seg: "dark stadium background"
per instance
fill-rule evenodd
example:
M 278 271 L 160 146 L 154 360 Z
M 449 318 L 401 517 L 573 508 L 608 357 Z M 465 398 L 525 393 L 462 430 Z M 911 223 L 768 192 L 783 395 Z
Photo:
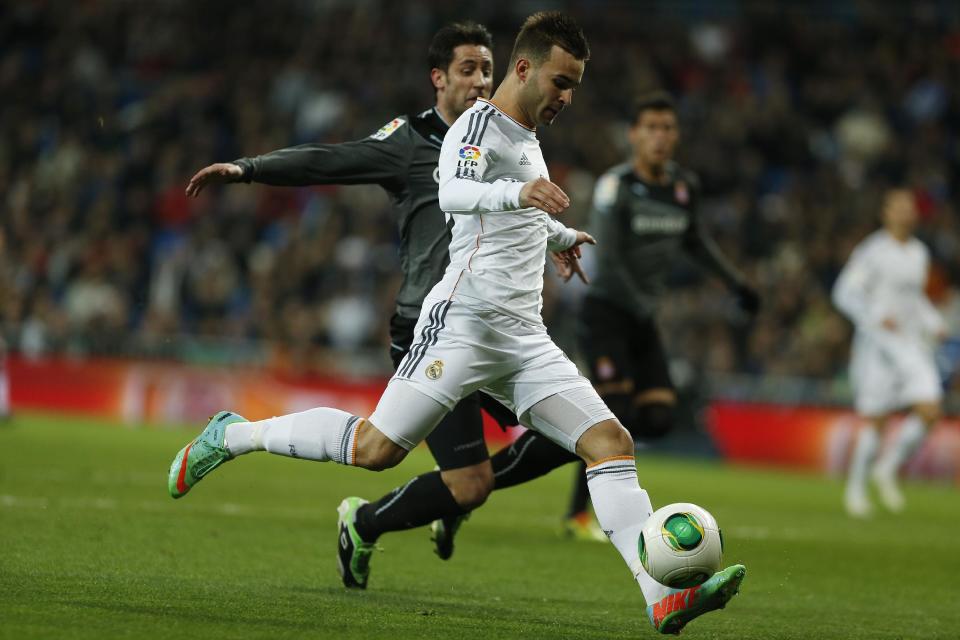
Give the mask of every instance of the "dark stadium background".
M 545 5 L 537 2 L 234 2 L 164 0 L 157 2 L 12 2 L 0 10 L 0 332 L 15 360 L 111 357 L 257 367 L 289 376 L 380 377 L 388 375 L 387 330 L 398 274 L 394 216 L 377 187 L 283 189 L 241 185 L 209 190 L 194 201 L 182 193 L 191 174 L 207 164 L 310 141 L 334 142 L 364 137 L 398 114 L 416 113 L 433 103 L 424 53 L 432 32 L 446 21 L 468 17 L 487 24 L 495 35 L 496 80 L 502 79 L 514 32 L 526 14 Z M 760 290 L 764 305 L 754 324 L 748 323 L 721 285 L 689 264 L 678 265 L 660 316 L 677 382 L 685 393 L 687 428 L 699 431 L 708 397 L 842 406 L 849 401 L 845 370 L 850 329 L 829 302 L 829 289 L 852 246 L 876 225 L 878 194 L 889 183 L 904 181 L 914 190 L 923 219 L 919 231 L 935 257 L 932 293 L 954 328 L 960 326 L 957 196 L 960 160 L 960 5 L 949 2 L 592 2 L 550 3 L 577 16 L 594 46 L 582 89 L 560 123 L 540 134 L 552 175 L 573 198 L 568 224 L 584 223 L 595 176 L 625 157 L 630 100 L 640 91 L 663 86 L 679 99 L 683 134 L 681 161 L 700 173 L 705 188 L 702 215 L 711 233 Z M 584 288 L 547 279 L 545 317 L 558 342 L 573 350 L 572 319 Z

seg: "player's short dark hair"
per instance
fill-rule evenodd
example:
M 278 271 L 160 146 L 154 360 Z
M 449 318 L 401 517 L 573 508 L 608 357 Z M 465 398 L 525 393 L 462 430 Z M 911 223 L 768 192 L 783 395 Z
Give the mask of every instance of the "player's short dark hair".
M 493 46 L 492 36 L 486 27 L 478 23 L 469 21 L 446 24 L 434 36 L 428 50 L 428 62 L 430 70 L 437 68 L 446 71 L 454 59 L 454 50 L 460 45 L 480 45 L 492 50 Z
M 633 112 L 634 116 L 634 122 L 638 122 L 645 111 L 670 111 L 676 114 L 677 108 L 675 100 L 668 92 L 658 89 L 641 94 L 635 99 Z
M 574 19 L 558 11 L 543 11 L 532 14 L 525 20 L 516 38 L 510 60 L 512 65 L 520 57 L 525 56 L 535 63 L 539 63 L 548 58 L 554 45 L 558 46 L 578 60 L 585 61 L 590 58 L 590 48 L 582 29 Z

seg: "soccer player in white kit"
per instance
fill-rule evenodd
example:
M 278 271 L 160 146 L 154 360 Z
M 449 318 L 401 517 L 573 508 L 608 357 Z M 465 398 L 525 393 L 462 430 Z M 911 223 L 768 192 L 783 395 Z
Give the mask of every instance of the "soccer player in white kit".
M 935 341 L 944 338 L 944 321 L 924 293 L 930 259 L 927 247 L 912 235 L 917 215 L 913 195 L 906 189 L 896 188 L 886 191 L 883 203 L 883 227 L 867 237 L 856 247 L 834 286 L 833 299 L 836 305 L 856 326 L 851 354 L 850 375 L 855 397 L 855 410 L 866 420 L 858 435 L 849 469 L 845 497 L 846 510 L 854 517 L 866 517 L 873 511 L 867 490 L 868 476 L 874 481 L 883 504 L 892 511 L 903 510 L 904 499 L 897 482 L 898 471 L 922 442 L 927 429 L 941 416 L 941 386 L 933 351 Z M 880 434 L 891 413 L 905 409 L 910 410 L 893 442 L 874 463 L 879 446 Z
M 581 243 L 594 241 L 588 234 L 568 228 L 551 218 L 569 207 L 569 199 L 550 179 L 536 135 L 536 125 L 549 125 L 572 100 L 590 51 L 579 25 L 559 12 L 540 12 L 527 19 L 515 43 L 508 74 L 490 101 L 480 100 L 457 119 L 444 138 L 439 161 L 439 205 L 454 221 L 448 269 L 424 302 L 415 333 L 419 337 L 397 369 L 369 420 L 326 407 L 250 423 L 229 411 L 213 416 L 203 433 L 178 453 L 169 469 L 168 490 L 177 499 L 217 466 L 243 453 L 260 450 L 287 456 L 342 463 L 377 470 L 397 465 L 461 398 L 481 388 L 516 413 L 522 423 L 578 455 L 587 463 L 588 484 L 598 520 L 641 586 L 652 625 L 661 633 L 676 633 L 697 616 L 723 606 L 737 591 L 746 571 L 742 565 L 730 566 L 695 588 L 671 589 L 648 577 L 639 558 L 638 539 L 645 521 L 653 511 L 649 497 L 638 483 L 632 438 L 565 354 L 551 341 L 540 315 L 546 249 L 566 250 L 572 263 Z

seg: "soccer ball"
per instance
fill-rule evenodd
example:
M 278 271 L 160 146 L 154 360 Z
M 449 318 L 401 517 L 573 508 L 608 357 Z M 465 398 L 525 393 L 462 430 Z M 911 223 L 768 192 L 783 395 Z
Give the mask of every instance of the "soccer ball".
M 646 572 L 660 583 L 673 588 L 687 588 L 701 584 L 721 568 L 723 544 L 722 534 L 714 517 L 703 508 L 691 503 L 674 503 L 656 510 L 645 523 L 638 542 L 640 558 Z

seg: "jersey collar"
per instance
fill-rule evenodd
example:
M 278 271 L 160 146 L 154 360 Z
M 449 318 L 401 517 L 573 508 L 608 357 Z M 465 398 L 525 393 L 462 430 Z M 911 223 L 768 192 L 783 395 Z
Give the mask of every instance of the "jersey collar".
M 482 102 L 491 106 L 495 111 L 508 119 L 522 129 L 531 134 L 536 134 L 536 129 L 522 124 L 488 100 L 483 98 L 478 97 L 476 102 Z
M 449 126 L 440 115 L 436 107 L 424 111 L 417 116 L 412 123 L 413 129 L 431 144 L 439 149 L 444 137 L 449 128 Z

